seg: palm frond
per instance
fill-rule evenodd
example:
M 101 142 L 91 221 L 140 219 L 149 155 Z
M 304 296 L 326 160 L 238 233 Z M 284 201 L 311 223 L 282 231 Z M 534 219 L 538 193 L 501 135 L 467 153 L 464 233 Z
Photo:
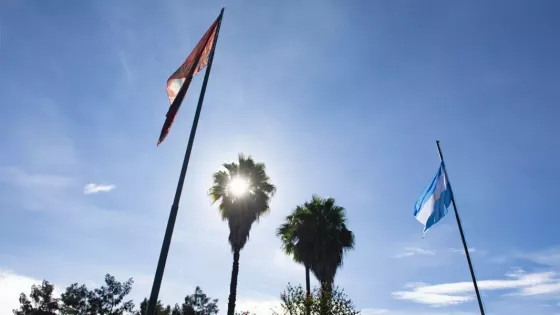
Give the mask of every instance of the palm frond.
M 292 256 L 294 261 L 306 264 L 311 267 L 311 270 L 321 283 L 332 284 L 338 268 L 342 266 L 345 253 L 354 247 L 355 241 L 354 235 L 346 226 L 345 208 L 337 205 L 334 198 L 323 199 L 313 194 L 312 199 L 297 207 L 286 219 L 284 224 L 279 228 L 278 233 L 282 241 L 284 251 Z
M 228 221 L 228 225 L 230 229 L 229 241 L 233 250 L 243 248 L 249 238 L 252 224 L 257 221 L 264 215 L 268 213 L 270 208 L 270 201 L 274 194 L 275 189 L 266 173 L 264 163 L 256 163 L 250 156 L 246 156 L 240 153 L 236 162 L 226 163 L 222 165 L 225 170 L 221 170 L 213 174 L 213 184 L 209 191 L 209 194 L 213 203 L 218 202 L 218 207 L 222 219 Z M 237 176 L 241 176 L 248 179 L 249 187 L 249 192 L 242 197 L 237 197 L 228 193 L 228 185 L 230 180 Z

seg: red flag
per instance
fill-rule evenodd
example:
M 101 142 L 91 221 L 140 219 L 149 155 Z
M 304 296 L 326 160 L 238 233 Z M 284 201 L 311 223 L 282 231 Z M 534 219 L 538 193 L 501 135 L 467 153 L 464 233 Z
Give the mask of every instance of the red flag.
M 219 21 L 219 17 L 211 26 L 187 58 L 185 62 L 171 75 L 167 82 L 167 86 L 166 90 L 171 105 L 166 115 L 166 119 L 162 128 L 158 142 L 158 147 L 166 137 L 173 122 L 189 86 L 193 76 L 202 70 L 208 63 L 209 57 L 214 45 L 214 40 Z

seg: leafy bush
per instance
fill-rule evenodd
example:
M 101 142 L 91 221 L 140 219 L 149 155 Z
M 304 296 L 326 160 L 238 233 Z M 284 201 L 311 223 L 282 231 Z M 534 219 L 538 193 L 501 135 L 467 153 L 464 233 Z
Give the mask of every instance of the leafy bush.
M 282 312 L 280 314 L 273 310 L 274 315 L 306 315 L 306 306 L 309 305 L 310 315 L 357 315 L 361 312 L 356 310 L 354 305 L 341 288 L 335 287 L 332 291 L 314 288 L 308 299 L 305 291 L 301 285 L 295 286 L 288 284 L 287 288 L 281 295 L 281 304 Z

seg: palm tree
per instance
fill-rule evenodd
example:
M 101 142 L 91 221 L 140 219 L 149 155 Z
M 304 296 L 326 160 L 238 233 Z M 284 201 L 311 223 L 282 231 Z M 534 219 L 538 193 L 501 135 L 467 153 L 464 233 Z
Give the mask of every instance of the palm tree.
M 306 269 L 306 287 L 308 294 L 310 290 L 309 275 L 310 269 L 321 283 L 325 296 L 330 295 L 337 269 L 343 265 L 344 253 L 353 248 L 355 241 L 354 233 L 347 229 L 346 223 L 345 208 L 336 205 L 334 198 L 323 199 L 314 195 L 310 201 L 301 206 L 296 207 L 293 213 L 287 217 L 285 223 L 280 226 L 278 233 L 282 241 L 284 250 L 287 254 L 292 255 L 295 261 L 304 265 Z
M 315 243 L 314 241 L 316 259 L 311 268 L 314 274 L 326 290 L 331 292 L 337 270 L 343 265 L 344 254 L 349 250 L 353 249 L 355 244 L 355 237 L 352 231 L 347 228 L 346 223 L 345 209 L 335 204 L 335 198 L 322 199 L 317 196 L 313 196 L 312 201 L 304 203 L 307 210 L 312 213 L 314 228 L 316 234 Z
M 250 156 L 246 157 L 242 154 L 238 155 L 238 163 L 227 163 L 223 164 L 224 169 L 213 174 L 213 184 L 208 193 L 214 203 L 219 202 L 218 206 L 222 219 L 228 222 L 230 231 L 229 240 L 233 254 L 233 265 L 230 286 L 230 294 L 228 304 L 228 315 L 234 315 L 237 283 L 239 268 L 239 260 L 240 252 L 248 241 L 252 224 L 269 211 L 270 201 L 276 190 L 275 186 L 271 184 L 270 179 L 267 175 L 264 163 L 255 163 Z
M 291 215 L 287 216 L 285 222 L 277 229 L 277 234 L 281 239 L 283 248 L 285 253 L 293 257 L 294 261 L 305 266 L 306 286 L 306 294 L 308 301 L 311 297 L 310 278 L 310 269 L 315 259 L 314 244 L 315 234 L 312 214 L 303 206 L 297 206 Z M 310 315 L 310 304 L 306 304 L 306 314 Z

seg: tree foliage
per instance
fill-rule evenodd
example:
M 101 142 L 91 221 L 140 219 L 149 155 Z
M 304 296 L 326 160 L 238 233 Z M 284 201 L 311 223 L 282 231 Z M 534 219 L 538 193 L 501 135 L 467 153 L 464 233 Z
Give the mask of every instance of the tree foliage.
M 44 280 L 41 285 L 33 285 L 31 289 L 30 299 L 22 292 L 19 299 L 20 305 L 20 309 L 12 311 L 16 315 L 55 315 L 59 308 L 59 300 L 53 297 L 54 285 L 45 280 Z
M 219 310 L 217 304 L 219 299 L 212 299 L 205 294 L 198 285 L 195 290 L 194 294 L 186 296 L 182 305 L 176 304 L 172 307 L 170 305 L 164 306 L 159 300 L 156 306 L 156 315 L 217 315 Z M 140 304 L 139 309 L 136 313 L 136 315 L 146 315 L 148 302 L 146 297 Z
M 22 292 L 20 296 L 20 308 L 13 311 L 14 315 L 123 315 L 127 314 L 146 315 L 148 299 L 144 299 L 139 305 L 139 309 L 135 310 L 133 301 L 125 299 L 131 291 L 133 283 L 132 278 L 121 283 L 108 273 L 105 277 L 105 283 L 101 287 L 90 290 L 84 285 L 72 284 L 66 288 L 59 298 L 53 297 L 54 285 L 45 280 L 41 285 L 33 285 L 29 297 Z M 156 315 L 218 315 L 218 299 L 212 299 L 203 292 L 200 287 L 196 287 L 194 294 L 186 296 L 183 304 L 163 305 L 159 300 L 156 307 Z
M 323 199 L 317 196 L 313 196 L 311 201 L 305 203 L 304 207 L 307 211 L 306 215 L 309 222 L 306 228 L 311 230 L 313 235 L 315 236 L 314 245 L 315 260 L 311 266 L 311 270 L 326 289 L 328 289 L 333 285 L 335 276 L 338 268 L 342 266 L 345 252 L 354 248 L 355 240 L 353 232 L 348 229 L 346 223 L 345 209 L 343 207 L 336 205 L 334 198 Z
M 131 278 L 124 282 L 119 282 L 111 275 L 107 274 L 105 277 L 105 285 L 95 289 L 88 294 L 88 303 L 91 310 L 101 315 L 121 315 L 132 312 L 134 308 L 133 300 L 124 301 L 124 298 L 131 292 L 133 281 Z
M 274 315 L 304 315 L 308 306 L 311 315 L 357 315 L 361 312 L 356 309 L 352 301 L 347 296 L 342 289 L 335 287 L 325 293 L 323 289 L 314 288 L 310 297 L 306 297 L 306 293 L 301 285 L 295 286 L 288 284 L 287 288 L 281 295 L 281 313 L 273 312 Z
M 332 288 L 337 270 L 343 263 L 344 253 L 354 247 L 355 239 L 353 232 L 347 228 L 346 223 L 345 208 L 336 205 L 334 198 L 323 199 L 317 196 L 313 196 L 311 201 L 306 202 L 302 205 L 296 207 L 294 211 L 288 216 L 283 224 L 278 228 L 277 233 L 282 242 L 282 247 L 287 255 L 291 255 L 294 261 L 304 265 L 306 273 L 306 290 L 309 294 L 310 288 L 309 271 L 311 270 L 324 288 L 323 292 L 327 295 L 328 291 Z M 323 307 L 328 307 L 325 303 Z M 310 313 L 309 309 L 306 314 Z
M 182 312 L 181 315 L 214 315 L 218 314 L 218 308 L 217 304 L 219 299 L 213 299 L 213 300 L 204 293 L 198 285 L 195 290 L 194 294 L 186 296 L 181 308 Z
M 277 233 L 281 239 L 283 248 L 286 254 L 291 255 L 295 261 L 309 267 L 319 281 L 328 288 L 333 285 L 337 269 L 342 265 L 345 252 L 354 248 L 355 238 L 353 232 L 348 229 L 346 223 L 345 208 L 336 205 L 334 198 L 323 199 L 318 196 L 314 195 L 311 201 L 306 202 L 302 205 L 296 207 L 292 214 L 286 217 L 285 223 L 280 226 Z
M 76 283 L 75 283 L 67 287 L 65 292 L 61 294 L 61 298 L 60 300 L 62 304 L 60 309 L 60 313 L 64 315 L 69 315 L 86 314 L 94 312 L 90 306 L 89 302 L 91 298 L 91 293 L 84 284 L 80 286 Z
M 224 163 L 223 166 L 226 170 L 221 170 L 213 174 L 213 184 L 209 192 L 211 198 L 213 203 L 218 203 L 220 214 L 223 220 L 228 222 L 230 233 L 228 239 L 233 252 L 242 249 L 248 240 L 252 224 L 269 211 L 269 207 L 270 201 L 275 192 L 276 188 L 271 184 L 270 179 L 266 173 L 266 166 L 262 163 L 257 163 L 249 156 L 247 157 L 239 153 L 238 162 Z M 229 187 L 229 183 L 238 176 L 248 181 L 248 192 L 242 196 L 237 196 L 231 193 Z
M 233 255 L 233 261 L 227 315 L 234 315 L 236 298 L 237 281 L 238 277 L 240 252 L 248 241 L 252 224 L 269 211 L 269 205 L 272 197 L 276 190 L 275 186 L 271 183 L 263 163 L 256 163 L 250 156 L 246 157 L 242 154 L 239 154 L 237 162 L 223 164 L 225 170 L 221 170 L 213 174 L 213 183 L 209 193 L 213 203 L 218 203 L 219 212 L 223 220 L 227 221 L 230 231 L 228 239 Z M 247 182 L 247 192 L 241 196 L 236 195 L 230 191 L 229 184 L 234 180 L 241 179 Z

